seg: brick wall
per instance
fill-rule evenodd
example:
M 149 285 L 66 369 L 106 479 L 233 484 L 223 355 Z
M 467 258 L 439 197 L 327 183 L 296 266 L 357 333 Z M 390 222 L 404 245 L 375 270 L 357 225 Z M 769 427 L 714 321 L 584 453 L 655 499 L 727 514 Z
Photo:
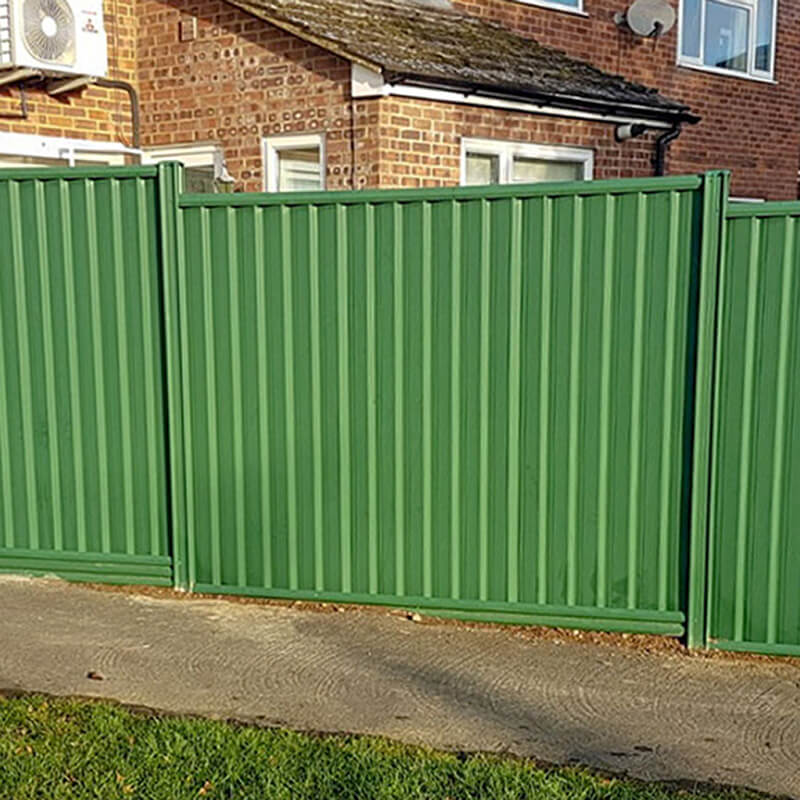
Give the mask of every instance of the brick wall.
M 18 89 L 0 87 L 0 131 L 116 142 L 131 145 L 130 104 L 126 93 L 93 87 L 61 97 L 51 97 L 36 87 L 30 87 L 27 91 L 29 102 L 29 115 L 27 120 L 19 119 L 20 104 Z M 104 17 L 108 42 L 109 78 L 136 83 L 136 0 L 104 0 Z
M 263 186 L 261 137 L 272 134 L 320 130 L 326 132 L 329 188 L 351 188 L 353 160 L 357 163 L 356 187 L 455 183 L 460 136 L 483 136 L 549 144 L 572 144 L 596 148 L 596 177 L 652 174 L 653 135 L 620 145 L 613 141 L 613 126 L 467 107 L 391 99 L 349 102 L 349 67 L 344 60 L 269 26 L 219 0 L 139 0 L 139 73 L 146 145 L 208 141 L 220 142 L 239 188 L 254 190 Z M 622 7 L 617 0 L 585 0 L 588 18 L 509 0 L 457 0 L 464 9 L 488 16 L 541 41 L 588 60 L 606 70 L 661 89 L 666 94 L 687 103 L 704 118 L 698 126 L 688 126 L 671 148 L 667 171 L 675 174 L 723 167 L 733 172 L 733 194 L 780 199 L 796 198 L 800 140 L 800 104 L 792 75 L 800 70 L 800 10 L 781 0 L 776 85 L 676 67 L 676 29 L 659 42 L 637 38 L 617 28 L 611 17 Z M 197 39 L 179 43 L 178 22 L 191 14 L 198 18 Z M 393 135 L 405 116 L 412 123 L 404 135 Z
M 668 96 L 686 103 L 703 118 L 699 125 L 686 127 L 680 138 L 670 146 L 669 173 L 690 173 L 715 168 L 732 169 L 734 195 L 762 197 L 769 199 L 793 199 L 797 197 L 797 175 L 800 158 L 800 4 L 792 0 L 778 0 L 778 30 L 775 84 L 713 74 L 677 66 L 677 24 L 668 35 L 657 41 L 636 37 L 616 27 L 612 15 L 629 5 L 629 0 L 584 0 L 585 17 L 512 0 L 455 0 L 456 6 L 492 19 L 529 37 L 589 61 L 605 70 L 658 89 Z M 680 0 L 670 0 L 675 7 Z
M 330 189 L 352 188 L 352 165 L 355 158 L 357 188 L 450 185 L 459 183 L 461 136 L 469 136 L 588 147 L 595 151 L 595 177 L 626 177 L 652 174 L 653 135 L 622 144 L 613 141 L 613 125 L 398 98 L 350 101 L 350 64 L 336 56 L 258 20 L 220 0 L 139 0 L 139 80 L 145 146 L 215 141 L 221 145 L 237 189 L 256 191 L 263 187 L 262 136 L 325 131 L 328 168 L 327 185 Z M 192 16 L 198 20 L 195 40 L 179 42 L 179 22 Z
M 608 124 L 475 107 L 458 104 L 390 97 L 379 100 L 380 188 L 456 185 L 460 180 L 461 137 L 471 137 L 528 142 L 545 145 L 564 145 L 591 149 L 594 153 L 594 178 L 603 179 L 651 176 L 653 172 L 654 135 L 650 134 L 619 144 L 614 139 L 614 126 Z
M 376 101 L 350 103 L 350 63 L 328 52 L 269 25 L 219 0 L 138 0 L 139 37 L 138 64 L 144 146 L 213 141 L 221 145 L 237 189 L 256 191 L 263 189 L 262 137 L 295 132 L 324 132 L 328 163 L 327 187 L 332 189 L 353 188 L 352 165 L 356 161 L 356 188 L 377 185 L 377 146 L 373 138 Z M 198 20 L 195 40 L 179 42 L 179 22 L 192 16 Z M 358 146 L 353 150 L 354 134 Z

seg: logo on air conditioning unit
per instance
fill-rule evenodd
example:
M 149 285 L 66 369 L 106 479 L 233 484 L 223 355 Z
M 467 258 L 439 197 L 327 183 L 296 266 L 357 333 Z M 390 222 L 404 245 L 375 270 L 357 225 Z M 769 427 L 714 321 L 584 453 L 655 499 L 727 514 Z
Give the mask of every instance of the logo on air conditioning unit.
M 100 28 L 97 22 L 98 13 L 91 11 L 87 11 L 85 10 L 81 12 L 84 18 L 84 21 L 81 29 L 83 33 L 96 34 L 100 33 Z

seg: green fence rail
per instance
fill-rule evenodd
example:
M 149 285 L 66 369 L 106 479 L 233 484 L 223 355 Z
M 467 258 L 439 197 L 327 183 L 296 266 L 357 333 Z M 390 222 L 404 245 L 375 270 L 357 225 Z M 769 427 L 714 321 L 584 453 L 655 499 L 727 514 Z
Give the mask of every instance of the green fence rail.
M 59 574 L 78 579 L 173 583 L 188 590 L 402 605 L 475 618 L 687 636 L 690 644 L 795 652 L 800 601 L 790 576 L 800 560 L 791 496 L 797 452 L 797 324 L 793 317 L 796 206 L 725 211 L 725 174 L 645 180 L 421 191 L 209 196 L 182 194 L 179 166 L 0 173 L 0 237 L 9 243 L 0 276 L 0 570 Z
M 157 189 L 155 168 L 118 171 L 0 172 L 0 241 L 3 247 L 0 296 L 0 571 L 56 572 L 74 578 L 170 584 L 172 577 L 167 531 L 161 327 L 160 251 L 155 212 Z
M 732 205 L 728 210 L 726 251 L 720 278 L 715 405 L 715 426 L 710 535 L 709 644 L 717 648 L 800 655 L 800 493 L 800 351 L 800 203 Z

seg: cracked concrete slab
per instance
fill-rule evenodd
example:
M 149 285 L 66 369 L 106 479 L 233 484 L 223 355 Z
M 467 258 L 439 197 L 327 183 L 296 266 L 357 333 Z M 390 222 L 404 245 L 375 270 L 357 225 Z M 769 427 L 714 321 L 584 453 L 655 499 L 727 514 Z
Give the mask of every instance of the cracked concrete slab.
M 603 644 L 520 637 L 509 630 L 408 622 L 402 615 L 354 610 L 338 614 L 269 605 L 242 604 L 210 599 L 172 599 L 99 591 L 55 581 L 0 577 L 0 688 L 105 698 L 180 713 L 198 714 L 294 728 L 383 735 L 442 748 L 509 752 L 553 763 L 579 763 L 647 779 L 708 781 L 739 785 L 800 799 L 800 664 L 796 661 L 763 661 L 698 658 L 675 652 L 649 652 Z M 88 679 L 90 670 L 101 674 L 104 680 Z

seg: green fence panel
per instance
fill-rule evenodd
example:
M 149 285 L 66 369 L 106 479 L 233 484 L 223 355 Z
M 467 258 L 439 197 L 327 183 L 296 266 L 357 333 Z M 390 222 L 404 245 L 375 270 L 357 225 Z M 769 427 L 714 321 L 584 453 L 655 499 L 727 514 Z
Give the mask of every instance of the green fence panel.
M 170 551 L 167 539 L 166 462 L 158 230 L 156 222 L 156 169 L 141 168 L 121 170 L 0 171 L 0 405 L 0 571 L 54 573 L 78 579 L 169 584 L 171 580 Z
M 800 655 L 800 483 L 800 315 L 800 203 L 731 205 L 728 211 L 725 256 L 722 263 L 717 349 L 716 393 L 710 535 L 709 642 L 715 648 Z
M 200 591 L 397 604 L 477 617 L 680 635 L 685 629 L 694 361 L 704 215 L 703 177 L 522 187 L 301 195 L 182 195 L 178 238 L 189 585 Z

